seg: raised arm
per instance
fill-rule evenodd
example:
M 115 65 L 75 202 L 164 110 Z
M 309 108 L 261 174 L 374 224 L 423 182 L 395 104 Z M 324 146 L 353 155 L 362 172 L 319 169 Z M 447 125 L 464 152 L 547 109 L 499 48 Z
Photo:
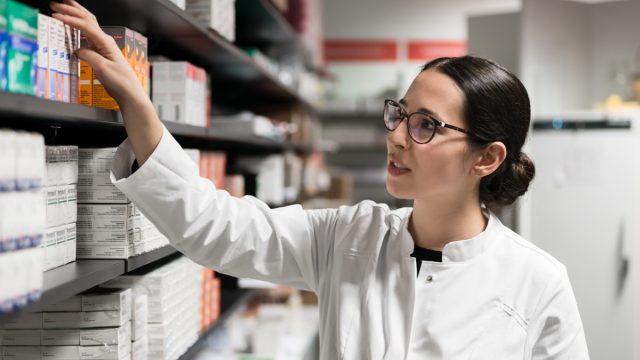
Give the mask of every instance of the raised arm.
M 163 128 L 151 101 L 138 80 L 133 70 L 126 61 L 113 38 L 102 31 L 95 16 L 74 0 L 64 0 L 64 3 L 51 2 L 50 6 L 53 11 L 53 17 L 81 31 L 87 37 L 90 47 L 77 50 L 78 57 L 91 65 L 97 78 L 104 86 L 108 92 L 119 104 L 127 134 L 138 163 L 141 165 L 145 163 L 159 142 L 163 133 Z
M 193 260 L 227 274 L 258 279 L 316 291 L 330 263 L 337 210 L 304 211 L 299 205 L 273 210 L 254 197 L 233 198 L 226 191 L 216 189 L 211 181 L 200 177 L 196 166 L 159 120 L 152 104 L 112 38 L 104 33 L 99 26 L 96 17 L 74 0 L 64 0 L 64 4 L 50 3 L 56 18 L 82 31 L 90 41 L 90 48 L 78 50 L 78 56 L 92 66 L 97 77 L 120 106 L 128 138 L 118 149 L 112 165 L 112 181 L 151 221 L 169 240 L 173 246 Z M 131 167 L 135 159 L 140 168 L 131 175 Z

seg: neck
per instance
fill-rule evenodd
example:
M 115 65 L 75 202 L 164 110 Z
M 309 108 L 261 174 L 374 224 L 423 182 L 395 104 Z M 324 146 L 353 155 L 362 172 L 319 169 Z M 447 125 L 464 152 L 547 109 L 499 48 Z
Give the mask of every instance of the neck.
M 483 232 L 488 222 L 482 212 L 479 199 L 477 197 L 470 200 L 452 201 L 448 199 L 415 199 L 409 225 L 409 230 L 416 246 L 433 250 L 442 251 L 446 244 L 455 241 L 469 239 Z

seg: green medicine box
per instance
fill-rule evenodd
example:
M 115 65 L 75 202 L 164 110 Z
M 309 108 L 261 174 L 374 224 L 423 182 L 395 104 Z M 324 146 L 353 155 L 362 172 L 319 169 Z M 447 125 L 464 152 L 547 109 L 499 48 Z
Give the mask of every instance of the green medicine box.
M 6 78 L 6 89 L 10 92 L 24 94 L 35 95 L 36 91 L 37 57 L 37 51 L 38 47 L 37 38 L 38 10 L 15 1 L 9 0 L 0 0 L 0 3 L 6 3 L 6 5 L 0 5 L 0 8 L 5 7 L 6 26 L 7 32 L 6 43 L 6 60 L 5 64 Z

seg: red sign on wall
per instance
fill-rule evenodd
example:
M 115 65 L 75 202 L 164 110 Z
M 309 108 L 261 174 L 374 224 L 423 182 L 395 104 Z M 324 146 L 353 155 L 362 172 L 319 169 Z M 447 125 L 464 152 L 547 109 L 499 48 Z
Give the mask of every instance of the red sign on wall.
M 410 41 L 408 44 L 408 56 L 410 61 L 426 61 L 441 57 L 455 57 L 467 55 L 467 44 L 463 41 Z
M 398 57 L 398 46 L 396 41 L 378 40 L 326 40 L 324 46 L 325 59 L 328 61 L 353 61 L 357 62 L 370 61 L 396 61 Z

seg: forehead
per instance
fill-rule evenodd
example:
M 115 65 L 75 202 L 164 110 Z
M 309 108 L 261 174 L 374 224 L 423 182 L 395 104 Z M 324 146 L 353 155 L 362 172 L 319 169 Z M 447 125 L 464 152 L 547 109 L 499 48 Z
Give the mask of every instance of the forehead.
M 403 103 L 409 112 L 417 111 L 424 109 L 434 114 L 441 120 L 450 123 L 454 125 L 463 126 L 464 108 L 464 94 L 453 80 L 446 75 L 434 69 L 430 69 L 422 72 L 416 77 L 405 94 Z

